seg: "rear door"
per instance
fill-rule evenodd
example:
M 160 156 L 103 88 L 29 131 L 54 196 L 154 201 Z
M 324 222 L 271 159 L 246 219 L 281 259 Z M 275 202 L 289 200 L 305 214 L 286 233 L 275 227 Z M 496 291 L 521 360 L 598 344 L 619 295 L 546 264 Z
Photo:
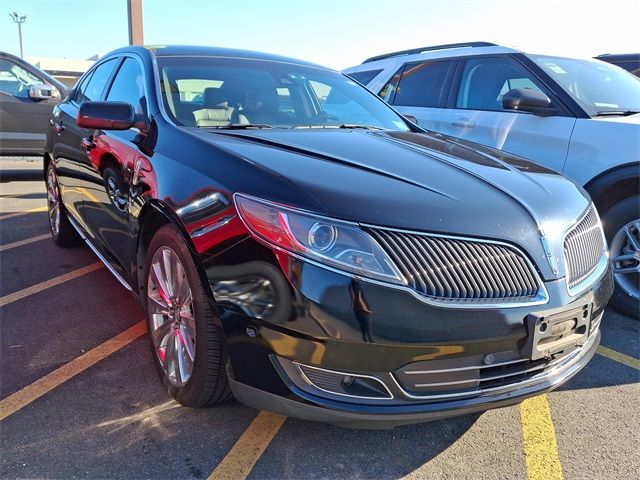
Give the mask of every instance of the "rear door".
M 106 258 L 116 260 L 110 264 L 125 278 L 129 278 L 130 268 L 134 253 L 131 246 L 136 244 L 131 240 L 129 216 L 130 184 L 135 165 L 138 160 L 149 164 L 146 155 L 137 147 L 144 135 L 135 128 L 122 131 L 109 131 L 95 130 L 90 137 L 89 158 L 86 174 L 83 178 L 83 201 L 88 232 L 95 241 L 94 245 Z M 121 61 L 111 83 L 107 88 L 104 96 L 106 101 L 126 102 L 132 105 L 144 123 L 148 123 L 146 116 L 146 94 L 142 63 L 132 56 L 124 56 Z
M 49 120 L 53 107 L 59 100 L 62 92 L 57 92 L 56 98 L 38 100 L 30 98 L 29 90 L 32 85 L 40 85 L 48 83 L 35 73 L 6 57 L 0 57 L 0 152 L 7 154 L 42 154 L 44 147 Z
M 392 105 L 396 110 L 405 115 L 410 115 L 415 117 L 422 128 L 438 131 L 440 122 L 441 108 L 444 104 L 448 94 L 453 62 L 449 60 L 430 60 L 421 62 L 407 63 L 397 71 L 379 93 L 379 96 Z
M 78 127 L 76 123 L 77 114 L 80 104 L 84 101 L 100 100 L 109 79 L 112 74 L 117 63 L 116 59 L 109 59 L 93 68 L 83 79 L 70 98 L 58 105 L 53 112 L 55 135 L 52 152 L 56 165 L 63 200 L 67 208 L 76 221 L 80 222 L 83 228 L 87 230 L 84 211 L 82 187 L 84 188 L 85 180 L 90 171 L 90 161 L 86 149 L 83 145 L 83 139 L 90 137 L 94 132 Z
M 528 158 L 558 171 L 562 171 L 568 150 L 570 139 L 577 118 L 566 111 L 551 91 L 527 69 L 511 56 L 483 56 L 461 60 L 456 80 L 446 108 L 441 111 L 440 122 L 437 131 L 486 145 Z M 528 88 L 541 91 L 551 98 L 553 107 L 558 108 L 558 113 L 548 117 L 537 116 L 526 112 L 505 111 L 502 107 L 502 96 L 513 88 Z

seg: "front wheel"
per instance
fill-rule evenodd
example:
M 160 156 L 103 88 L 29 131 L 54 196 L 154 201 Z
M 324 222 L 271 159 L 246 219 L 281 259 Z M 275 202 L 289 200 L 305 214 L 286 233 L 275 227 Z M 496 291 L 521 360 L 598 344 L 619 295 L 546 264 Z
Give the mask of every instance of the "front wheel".
M 208 299 L 190 253 L 178 231 L 173 225 L 165 225 L 158 230 L 149 246 L 145 264 L 146 294 L 144 298 L 152 352 L 157 371 L 170 396 L 183 405 L 193 407 L 203 407 L 226 400 L 231 396 L 225 368 L 227 355 L 222 332 L 215 320 L 214 310 Z
M 640 317 L 640 196 L 636 195 L 621 201 L 617 203 L 607 210 L 603 216 L 604 228 L 610 251 L 610 256 L 614 272 L 615 290 L 610 303 L 612 307 L 622 313 L 637 319 Z

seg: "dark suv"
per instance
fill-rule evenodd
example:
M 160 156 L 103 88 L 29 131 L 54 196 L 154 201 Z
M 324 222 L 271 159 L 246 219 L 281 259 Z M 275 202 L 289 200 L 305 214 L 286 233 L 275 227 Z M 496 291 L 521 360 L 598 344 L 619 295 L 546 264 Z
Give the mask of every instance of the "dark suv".
M 599 215 L 588 197 L 572 182 L 546 168 L 479 145 L 424 132 L 348 77 L 314 64 L 274 55 L 216 48 L 163 46 L 153 48 L 131 47 L 109 53 L 84 75 L 70 95 L 53 110 L 44 159 L 53 240 L 63 247 L 82 237 L 126 288 L 138 296 L 146 313 L 151 351 L 160 377 L 169 394 L 184 406 L 205 406 L 234 396 L 249 405 L 307 419 L 359 425 L 402 424 L 512 404 L 560 385 L 586 365 L 600 342 L 599 324 L 613 287 Z
M 66 94 L 66 89 L 64 85 L 46 73 L 22 59 L 8 53 L 0 52 L 0 155 L 42 155 L 46 133 L 52 109 Z

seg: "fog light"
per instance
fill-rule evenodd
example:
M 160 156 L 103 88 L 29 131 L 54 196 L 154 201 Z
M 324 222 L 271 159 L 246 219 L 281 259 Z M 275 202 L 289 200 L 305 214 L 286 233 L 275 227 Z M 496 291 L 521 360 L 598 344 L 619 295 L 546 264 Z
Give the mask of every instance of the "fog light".
M 343 377 L 342 382 L 343 386 L 349 386 L 353 384 L 356 379 L 354 376 L 352 376 L 348 375 L 348 376 Z

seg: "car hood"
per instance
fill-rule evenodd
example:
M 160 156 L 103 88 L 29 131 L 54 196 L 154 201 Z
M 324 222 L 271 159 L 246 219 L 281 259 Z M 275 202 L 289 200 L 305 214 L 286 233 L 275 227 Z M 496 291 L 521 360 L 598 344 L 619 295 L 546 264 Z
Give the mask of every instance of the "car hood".
M 534 258 L 545 258 L 540 237 L 543 230 L 558 258 L 562 258 L 562 233 L 581 216 L 590 203 L 579 187 L 559 174 L 526 160 L 491 149 L 438 134 L 345 129 L 264 129 L 260 130 L 202 130 L 196 133 L 218 146 L 293 182 L 315 199 L 324 210 L 317 213 L 366 224 L 414 230 L 503 240 L 520 246 Z M 564 272 L 554 275 L 546 262 L 536 262 L 545 278 L 556 278 Z

